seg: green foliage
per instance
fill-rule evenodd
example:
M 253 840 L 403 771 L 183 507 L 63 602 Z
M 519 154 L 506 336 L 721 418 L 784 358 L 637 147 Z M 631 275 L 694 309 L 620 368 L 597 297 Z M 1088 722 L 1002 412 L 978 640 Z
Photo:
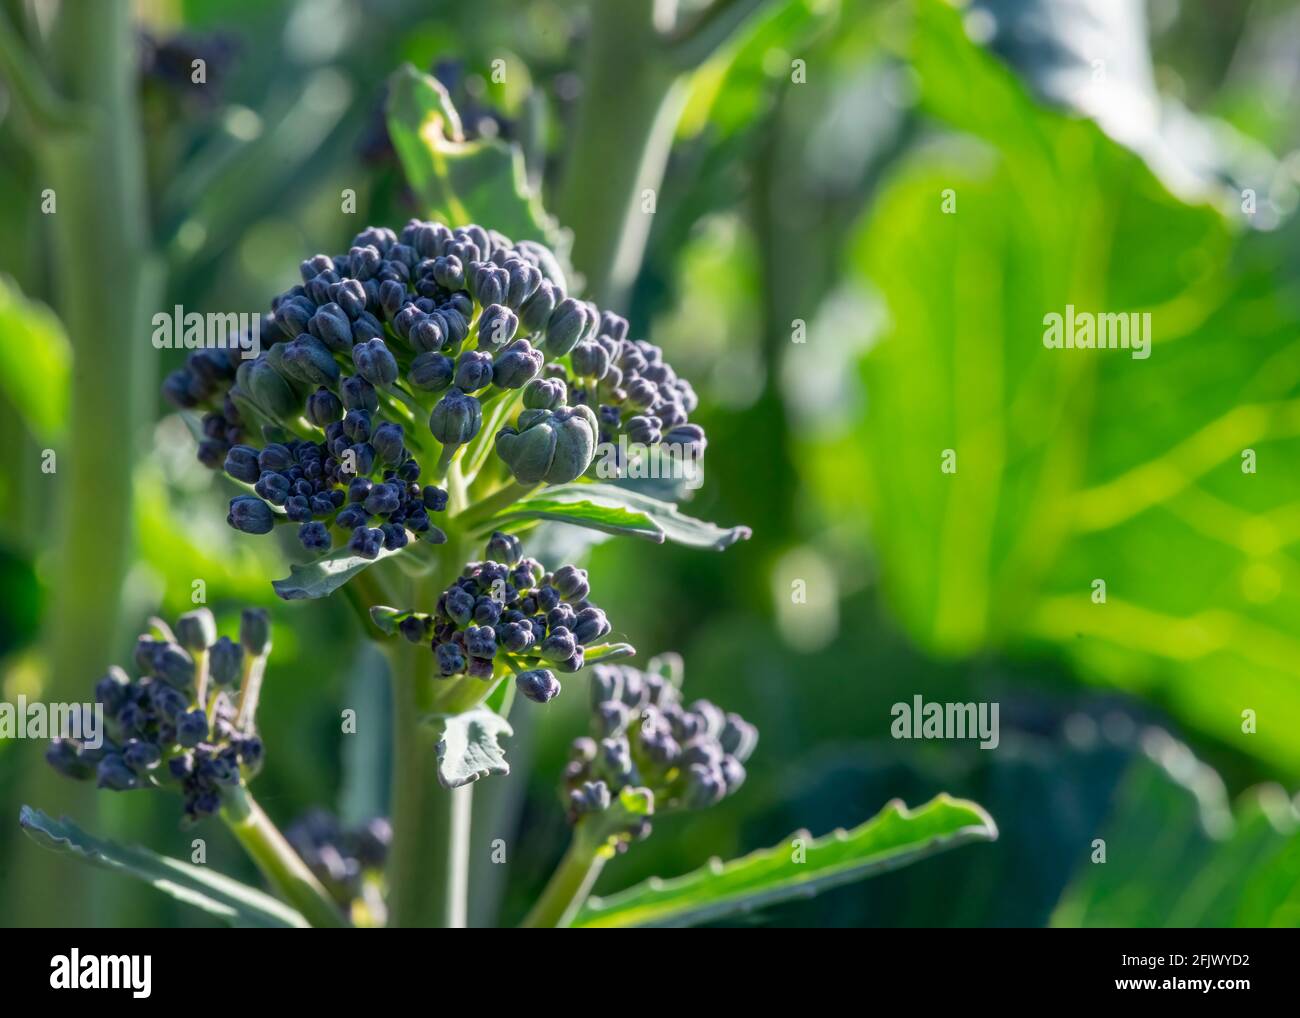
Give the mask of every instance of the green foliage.
M 419 197 L 424 215 L 455 225 L 484 222 L 516 241 L 533 240 L 548 246 L 562 258 L 566 239 L 526 181 L 522 157 L 517 147 L 495 140 L 465 141 L 459 117 L 439 81 L 407 64 L 390 77 L 387 116 L 388 129 L 409 183 Z
M 919 860 L 931 854 L 974 841 L 992 841 L 998 836 L 995 822 L 976 804 L 942 795 L 913 810 L 896 800 L 888 804 L 878 815 L 851 831 L 838 831 L 817 840 L 800 831 L 785 843 L 724 864 L 714 862 L 692 873 L 670 880 L 653 880 L 606 898 L 592 898 L 574 920 L 574 926 L 683 926 L 720 919 L 865 878 Z
M 185 903 L 198 908 L 235 927 L 307 927 L 307 921 L 292 909 L 272 897 L 220 874 L 205 865 L 194 865 L 159 855 L 138 846 L 125 846 L 91 836 L 66 819 L 55 821 L 39 810 L 23 805 L 18 822 L 26 834 L 43 847 L 56 852 L 69 854 L 89 864 L 136 878 Z
M 486 534 L 518 521 L 535 520 L 546 520 L 584 527 L 604 533 L 637 537 L 661 544 L 664 539 L 663 531 L 644 513 L 609 504 L 602 504 L 586 499 L 563 500 L 551 497 L 554 489 L 548 489 L 544 494 L 521 501 L 477 528 L 480 533 Z
M 1116 793 L 1114 809 L 1100 837 L 1105 846 L 1093 848 L 1053 914 L 1052 925 L 1100 927 L 1295 927 L 1300 920 L 1300 816 L 1282 788 L 1272 785 L 1255 787 L 1241 797 L 1235 815 L 1229 810 L 1222 783 L 1213 771 L 1193 759 L 1189 749 L 1154 729 L 1148 733 L 1149 752 L 1128 771 Z
M 62 434 L 68 412 L 69 380 L 71 365 L 71 349 L 61 322 L 47 307 L 24 297 L 12 279 L 0 276 L 0 391 L 21 415 L 34 436 L 45 442 L 53 441 Z
M 635 647 L 627 643 L 620 642 L 592 645 L 588 645 L 585 649 L 585 661 L 587 666 L 600 663 L 609 663 L 616 660 L 633 657 L 636 653 Z
M 1290 633 L 1300 597 L 1284 580 L 1297 566 L 1284 508 L 1300 495 L 1300 477 L 1281 466 L 1299 453 L 1295 323 L 1271 295 L 1272 280 L 1248 268 L 1246 252 L 1232 258 L 1233 231 L 1217 212 L 1172 198 L 1137 157 L 1085 123 L 1034 106 L 1012 74 L 966 39 L 956 12 L 925 2 L 916 24 L 915 55 L 926 109 L 978 138 L 949 144 L 900 169 L 862 225 L 852 255 L 861 277 L 883 292 L 890 324 L 865 361 L 862 379 L 870 395 L 861 423 L 875 539 L 888 592 L 911 636 L 939 655 L 1054 647 L 1085 676 L 1153 697 L 1195 728 L 1294 775 L 1300 772 L 1300 745 L 1288 734 L 1300 720 L 1300 646 Z M 1152 347 L 1145 361 L 1123 350 L 1055 350 L 1043 346 L 1044 314 L 1071 306 L 1089 312 L 1151 312 Z M 1244 736 L 1245 707 L 1273 721 Z M 1259 472 L 1243 472 L 1242 452 L 1258 452 Z M 956 452 L 956 473 L 939 469 L 946 448 Z M 1092 602 L 1095 579 L 1106 581 L 1106 603 Z M 942 212 L 945 189 L 955 191 L 956 213 Z
M 398 554 L 406 549 L 381 549 L 374 558 L 359 555 L 344 546 L 319 559 L 303 564 L 290 564 L 290 577 L 274 581 L 272 585 L 276 593 L 285 600 L 313 599 L 325 597 L 337 590 L 370 566 Z
M 628 534 L 660 543 L 667 541 L 687 546 L 721 551 L 750 536 L 749 528 L 741 526 L 726 528 L 688 516 L 671 503 L 624 487 L 600 483 L 579 483 L 547 487 L 537 495 L 517 502 L 508 510 L 482 525 L 484 532 L 516 520 L 545 519 L 568 523 L 615 534 Z
M 505 747 L 516 683 L 501 671 L 456 689 L 427 673 L 428 646 L 408 645 L 396 628 L 407 612 L 376 606 L 366 635 L 389 638 L 360 649 L 347 611 L 379 602 L 428 608 L 492 528 L 528 534 L 531 554 L 587 566 L 617 634 L 691 661 L 693 691 L 742 712 L 765 732 L 740 793 L 609 860 L 602 886 L 632 890 L 592 900 L 579 923 L 679 925 L 725 919 L 814 926 L 1297 926 L 1300 643 L 1295 639 L 1300 352 L 1294 195 L 1286 160 L 1297 126 L 1276 83 L 1287 79 L 1287 5 L 1192 5 L 1152 12 L 1103 0 L 976 0 L 975 3 L 825 4 L 822 0 L 681 4 L 684 25 L 669 35 L 590 4 L 488 1 L 429 10 L 399 2 L 305 32 L 314 6 L 184 0 L 163 23 L 138 11 L 156 40 L 236 27 L 242 54 L 202 104 L 154 104 L 166 83 L 143 81 L 151 249 L 76 217 L 88 185 L 100 210 L 135 210 L 137 182 L 81 171 L 135 163 L 139 134 L 109 108 L 113 144 L 46 181 L 56 166 L 27 152 L 16 117 L 0 118 L 0 658 L 24 646 L 52 610 L 48 644 L 0 666 L 6 690 L 66 699 L 116 642 L 96 599 L 134 624 L 158 604 L 190 609 L 197 578 L 217 613 L 262 599 L 298 552 L 280 528 L 248 542 L 220 522 L 229 483 L 194 476 L 192 451 L 172 418 L 144 446 L 136 356 L 155 374 L 184 357 L 121 326 L 121 309 L 263 307 L 311 250 L 337 251 L 355 222 L 470 221 L 557 248 L 573 296 L 595 296 L 611 274 L 638 333 L 659 344 L 700 395 L 711 471 L 694 511 L 665 485 L 575 483 L 459 513 L 506 477 L 493 449 L 517 400 L 484 405 L 483 427 L 461 456 L 446 545 L 293 566 L 275 612 L 277 650 L 260 714 L 270 751 L 263 779 L 279 812 L 339 801 L 351 823 L 439 795 L 441 784 L 505 772 L 474 792 L 473 830 L 521 831 L 529 851 L 473 874 L 471 924 L 523 915 L 563 851 L 553 788 L 585 697 L 586 673 L 541 715 L 520 710 Z M 230 838 L 212 841 L 212 870 L 101 841 L 24 809 L 26 834 L 100 868 L 148 880 L 162 896 L 110 878 L 92 890 L 55 854 L 20 849 L 18 826 L 0 832 L 0 910 L 14 925 L 86 922 L 61 906 L 93 901 L 115 925 L 171 926 L 196 918 L 186 903 L 236 924 L 304 925 L 300 913 L 215 875 L 216 868 L 254 879 Z M 831 854 L 844 844 L 823 838 L 797 873 L 784 846 L 665 883 L 710 853 L 737 855 L 798 825 L 827 830 L 892 798 L 925 802 L 939 787 L 998 816 L 998 841 L 804 901 L 860 870 Z M 1004 740 L 995 753 L 889 741 L 888 705 L 919 690 L 943 700 L 1001 699 Z M 1152 312 L 1153 356 L 1044 350 L 1042 314 L 1078 310 Z M 441 882 L 440 820 L 389 875 L 393 925 L 445 920 L 400 901 Z M 175 825 L 136 796 L 105 803 L 104 831 L 159 846 Z M 119 270 L 153 264 L 167 272 L 158 296 L 129 301 Z M 80 308 L 71 319 L 88 383 L 71 406 L 69 332 L 45 307 Z M 542 205 L 580 227 L 588 286 L 568 267 L 568 237 Z M 1168 716 L 1188 748 L 1150 727 L 1117 736 L 1114 718 Z M 65 554 L 60 583 L 77 603 L 44 605 L 41 577 Z M 20 801 L 84 817 L 86 807 L 11 786 Z M 750 536 L 693 518 L 745 521 L 755 536 L 732 556 L 699 556 Z M 1257 188 L 1260 214 L 1240 230 L 1235 217 L 1240 185 Z M 0 778 L 24 768 L 22 743 L 0 745 Z M 91 44 L 49 53 L 51 70 L 96 56 Z M 631 655 L 627 643 L 587 646 L 587 665 Z M 44 218 L 29 197 L 57 184 L 60 216 Z M 1230 209 L 1188 201 L 1229 181 Z M 355 709 L 358 734 L 338 740 L 338 709 Z M 59 449 L 58 474 L 36 475 L 41 448 Z M 808 320 L 807 344 L 790 344 L 791 319 Z M 646 187 L 658 201 L 652 221 L 637 209 Z M 1091 863 L 1092 838 L 1105 838 L 1106 865 Z M 809 600 L 794 604 L 788 586 L 806 578 Z M 792 86 L 792 59 L 806 60 L 808 80 Z M 939 455 L 952 448 L 959 470 L 943 475 Z M 1258 473 L 1243 474 L 1244 449 L 1258 454 Z
M 690 134 L 707 126 L 714 135 L 710 140 L 714 146 L 740 135 L 762 131 L 764 113 L 770 105 L 773 80 L 787 69 L 773 60 L 773 52 L 803 53 L 807 51 L 812 36 L 833 24 L 832 6 L 812 0 L 784 0 L 767 6 L 731 51 L 725 50 L 712 57 L 695 76 L 691 95 L 683 114 L 681 132 Z
M 438 779 L 445 788 L 458 788 L 494 774 L 506 775 L 511 771 L 500 739 L 514 734 L 510 724 L 493 710 L 483 707 L 452 715 L 441 715 L 429 720 L 437 738 Z

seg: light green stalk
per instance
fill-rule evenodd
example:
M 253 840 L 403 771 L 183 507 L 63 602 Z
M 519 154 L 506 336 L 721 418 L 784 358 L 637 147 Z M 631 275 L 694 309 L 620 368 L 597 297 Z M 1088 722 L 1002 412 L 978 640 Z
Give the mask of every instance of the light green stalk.
M 226 794 L 221 814 L 223 820 L 277 892 L 315 928 L 340 928 L 350 925 L 328 893 L 252 797 L 241 785 Z
M 588 818 L 576 825 L 570 845 L 543 892 L 521 924 L 525 928 L 550 928 L 567 926 L 588 897 L 606 862 L 613 855 L 608 840 Z
M 624 308 L 629 289 L 639 269 L 653 214 L 645 203 L 657 199 L 674 132 L 686 96 L 679 69 L 664 57 L 653 21 L 654 0 L 600 0 L 590 6 L 590 30 L 583 72 L 584 85 L 575 132 L 568 149 L 556 210 L 561 222 L 574 231 L 573 263 L 587 278 L 586 296 L 605 307 Z
M 674 136 L 689 93 L 689 73 L 710 57 L 750 21 L 766 0 L 716 0 L 686 23 L 667 33 L 655 23 L 655 13 L 676 6 L 652 0 L 597 0 L 589 6 L 590 28 L 583 71 L 584 85 L 574 136 L 569 144 L 555 211 L 564 225 L 574 231 L 573 263 L 587 280 L 585 296 L 612 310 L 624 310 L 642 261 Z
M 466 923 L 468 891 L 468 856 L 471 790 L 467 788 L 451 792 L 441 785 L 437 776 L 436 740 L 425 719 L 434 711 L 437 692 L 433 656 L 427 643 L 412 644 L 401 638 L 384 643 L 393 683 L 393 765 L 391 802 L 393 833 L 388 869 L 390 925 L 402 927 L 463 927 Z M 428 576 L 407 584 L 409 606 L 431 606 L 462 569 L 468 549 L 459 541 L 453 520 L 448 522 L 448 542 L 439 549 L 439 566 Z
M 74 349 L 69 429 L 54 473 L 30 481 L 58 486 L 59 510 L 46 644 L 50 678 L 42 696 L 53 701 L 78 702 L 121 645 L 120 593 L 131 553 L 132 471 L 145 403 L 142 373 L 149 341 L 148 316 L 155 280 L 148 249 L 142 141 L 135 94 L 136 44 L 128 0 L 66 0 L 56 9 L 45 59 L 15 54 L 13 30 L 5 32 L 7 79 L 43 66 L 49 73 L 31 91 L 40 187 L 52 191 L 56 210 L 45 219 L 51 238 L 56 304 Z M 15 923 L 81 926 L 92 916 L 87 869 L 71 870 L 49 854 L 22 849 L 11 870 L 17 875 Z M 23 797 L 56 815 L 67 813 L 92 821 L 94 788 L 65 781 L 39 762 L 39 746 L 32 745 Z

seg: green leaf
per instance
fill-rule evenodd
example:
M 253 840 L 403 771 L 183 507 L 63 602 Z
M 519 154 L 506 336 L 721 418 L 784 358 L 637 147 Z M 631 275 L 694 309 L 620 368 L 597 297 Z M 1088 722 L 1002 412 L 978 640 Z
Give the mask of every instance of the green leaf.
M 560 513 L 572 511 L 566 507 L 578 505 L 582 514 L 590 513 L 589 506 L 626 512 L 646 521 L 658 531 L 657 539 L 644 529 L 637 532 L 637 536 L 644 536 L 659 543 L 665 540 L 688 546 L 722 550 L 751 536 L 750 528 L 742 526 L 726 528 L 688 516 L 671 503 L 623 487 L 600 483 L 577 483 L 545 488 L 536 499 L 527 498 L 515 504 L 504 518 L 518 514 L 527 519 L 536 511 L 537 518 L 560 519 Z M 592 522 L 575 519 L 567 522 L 604 529 Z M 555 509 L 555 503 L 565 505 L 565 509 Z
M 391 550 L 383 547 L 376 558 L 370 559 L 356 554 L 345 546 L 307 564 L 290 564 L 290 577 L 274 581 L 272 585 L 278 595 L 285 600 L 314 599 L 328 596 L 366 568 L 389 557 L 400 553 L 403 549 Z
M 635 656 L 636 652 L 635 648 L 627 643 L 591 645 L 584 649 L 584 667 L 601 662 L 606 662 Z
M 1117 4 L 1104 0 L 979 0 L 978 6 L 991 15 L 987 47 L 1014 68 L 1042 101 L 1070 112 L 1092 117 L 1121 143 L 1138 149 L 1159 140 L 1161 98 L 1156 89 L 1144 10 L 1137 5 Z M 1104 81 L 1099 81 L 1094 54 L 1103 46 L 1107 52 Z
M 1077 871 L 1051 917 L 1052 926 L 1149 928 L 1294 927 L 1300 922 L 1300 813 L 1280 785 L 1263 785 L 1247 790 L 1231 810 L 1222 780 L 1212 769 L 1194 758 L 1190 749 L 1162 731 L 1148 728 L 1142 739 L 1143 754 L 1129 767 L 1114 794 L 1114 807 L 1105 826 L 1096 836 L 1104 841 L 1105 863 L 1093 858 L 1096 849 L 1089 841 L 1081 849 Z
M 454 227 L 476 222 L 490 225 L 515 241 L 532 240 L 546 245 L 561 258 L 569 245 L 568 236 L 544 210 L 539 199 L 527 183 L 523 158 L 518 146 L 495 139 L 464 140 L 458 116 L 444 87 L 433 77 L 406 64 L 391 75 L 386 113 L 389 134 L 409 183 L 419 198 L 424 213 Z
M 635 926 L 685 926 L 719 919 L 798 897 L 808 897 L 824 890 L 907 865 L 934 853 L 973 841 L 992 841 L 998 836 L 994 820 L 977 804 L 943 795 L 912 811 L 899 801 L 889 802 L 878 815 L 850 832 L 837 831 L 818 839 L 799 831 L 787 842 L 724 864 L 715 861 L 691 873 L 671 880 L 653 879 L 607 898 L 590 898 L 572 925 L 592 927 Z
M 1002 653 L 1058 656 L 1079 676 L 1156 700 L 1183 724 L 1235 751 L 1261 758 L 1291 777 L 1300 775 L 1300 644 L 1295 634 L 1300 588 L 1288 581 L 1300 564 L 1300 548 L 1283 517 L 1300 492 L 1300 379 L 1293 369 L 1300 318 L 1278 295 L 1284 288 L 1256 230 L 1238 235 L 1216 209 L 1186 204 L 1167 192 L 1142 161 L 1092 124 L 1037 107 L 1012 73 L 965 37 L 959 12 L 937 2 L 920 3 L 914 57 L 926 110 L 968 135 L 949 134 L 922 158 L 903 163 L 873 202 L 850 253 L 860 293 L 879 293 L 888 309 L 860 368 L 864 410 L 840 443 L 804 450 L 798 461 L 829 517 L 845 521 L 880 556 L 882 589 L 910 637 L 929 653 L 956 658 Z M 1078 312 L 1151 314 L 1149 358 L 1134 358 L 1131 350 L 1052 349 L 1044 345 L 1045 315 Z M 1240 724 L 1246 707 L 1274 721 L 1247 735 Z M 1258 454 L 1258 471 L 1243 471 L 1244 450 Z M 956 453 L 956 472 L 941 470 L 944 450 Z M 956 212 L 945 215 L 942 196 L 951 189 Z
M 380 605 L 376 605 L 369 608 L 370 618 L 377 628 L 390 637 L 399 633 L 399 623 L 414 613 L 410 610 L 402 610 Z
M 1247 163 L 1236 153 L 1244 141 L 1224 122 L 1195 116 L 1175 96 L 1157 91 L 1145 6 L 1100 0 L 979 0 L 978 6 L 991 15 L 989 22 L 993 32 L 986 45 L 1015 69 L 1043 103 L 1094 119 L 1115 142 L 1135 150 L 1174 192 L 1210 197 L 1214 186 L 1248 176 Z M 1096 53 L 1106 51 L 1104 79 L 1098 76 Z
M 309 925 L 301 915 L 276 899 L 210 869 L 162 856 L 137 846 L 125 846 L 92 837 L 66 818 L 56 821 L 37 809 L 23 805 L 18 822 L 26 834 L 43 847 L 53 851 L 67 853 L 87 863 L 137 878 L 184 903 L 192 905 L 236 927 L 284 927 L 305 928 Z
M 726 45 L 734 35 L 742 34 L 749 26 L 745 25 L 767 4 L 767 0 L 729 0 L 729 2 L 710 4 L 671 36 L 666 51 L 670 59 L 684 70 L 693 70 L 706 61 Z
M 664 543 L 664 530 L 645 514 L 620 507 L 586 500 L 567 501 L 548 498 L 530 498 L 515 504 L 510 510 L 480 524 L 476 529 L 482 533 L 501 528 L 514 521 L 540 519 L 566 523 L 611 534 L 635 536 L 657 543 Z
M 42 441 L 54 441 L 61 435 L 67 418 L 72 354 L 62 323 L 46 306 L 26 299 L 11 278 L 0 275 L 0 390 L 20 414 L 35 437 Z
M 812 0 L 785 0 L 769 4 L 765 12 L 755 17 L 734 46 L 724 47 L 722 54 L 716 54 L 692 75 L 690 93 L 679 127 L 679 134 L 692 137 L 707 127 L 710 132 L 710 162 L 740 136 L 771 130 L 762 117 L 772 101 L 771 78 L 764 63 L 776 49 L 794 53 L 807 51 L 816 40 L 817 33 L 831 26 L 843 32 L 846 20 L 840 11 Z M 723 167 L 734 165 L 733 159 L 721 159 L 716 162 Z M 698 178 L 691 178 L 693 188 L 701 183 Z
M 456 788 L 495 774 L 509 774 L 509 767 L 499 738 L 514 734 L 506 719 L 487 707 L 479 707 L 459 714 L 434 716 L 430 722 L 438 734 L 437 750 L 439 782 L 446 788 Z

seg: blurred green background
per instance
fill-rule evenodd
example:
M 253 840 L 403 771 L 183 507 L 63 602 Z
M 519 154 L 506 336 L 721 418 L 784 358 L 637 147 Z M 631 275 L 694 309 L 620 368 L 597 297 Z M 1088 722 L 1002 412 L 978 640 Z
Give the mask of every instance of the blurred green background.
M 515 142 L 548 209 L 574 232 L 573 260 L 594 295 L 622 309 L 698 389 L 710 450 L 693 515 L 753 527 L 753 539 L 721 555 L 622 541 L 575 548 L 573 533 L 551 532 L 548 547 L 588 554 L 595 596 L 643 657 L 674 648 L 686 657 L 686 691 L 742 712 L 763 734 L 744 790 L 712 811 L 657 821 L 655 835 L 606 868 L 598 892 L 771 844 L 799 826 L 817 833 L 863 821 L 893 796 L 917 803 L 942 790 L 977 800 L 997 819 L 1002 838 L 751 919 L 799 925 L 1300 925 L 1300 738 L 1300 119 L 1300 4 L 1271 1 L 989 0 L 976 4 L 802 0 L 685 2 L 669 48 L 642 0 L 434 3 L 393 0 L 141 0 L 128 14 L 145 43 L 136 82 L 147 308 L 255 310 L 296 280 L 300 259 L 339 249 L 366 223 L 398 226 L 418 213 L 382 127 L 384 78 L 404 60 L 439 74 L 472 136 Z M 71 288 L 108 307 L 122 296 L 102 255 L 67 279 L 66 252 L 39 207 L 51 162 L 31 147 L 8 92 L 0 92 L 0 655 L 4 698 L 80 696 L 150 614 L 186 611 L 197 578 L 227 632 L 243 604 L 271 606 L 277 629 L 260 721 L 269 750 L 257 797 L 279 824 L 318 804 L 356 821 L 386 811 L 385 669 L 341 601 L 277 604 L 269 584 L 294 552 L 227 529 L 224 484 L 198 464 L 187 429 L 154 394 L 184 352 L 154 352 L 147 335 L 68 328 Z M 559 857 L 567 834 L 555 785 L 568 742 L 583 729 L 585 683 L 580 677 L 546 713 L 516 711 L 511 777 L 483 783 L 475 800 L 473 922 L 517 921 Z M 70 812 L 87 828 L 187 858 L 193 833 L 177 829 L 180 803 L 160 796 L 80 796 L 44 778 L 37 745 L 0 741 L 0 916 L 7 926 L 42 922 L 73 878 L 69 860 L 44 861 L 14 823 L 20 802 Z M 70 482 L 41 471 L 43 449 L 75 463 L 88 417 L 75 366 L 113 342 L 135 350 L 129 383 L 93 412 L 130 455 L 110 481 L 128 514 L 116 532 L 76 525 L 86 551 L 68 565 Z M 1001 745 L 891 740 L 890 705 L 915 697 L 1000 703 Z M 1043 348 L 1043 315 L 1078 310 L 1152 313 L 1152 356 Z M 60 919 L 113 925 L 191 925 L 208 921 L 160 895 L 102 876 Z M 257 881 L 225 831 L 201 828 L 213 866 Z M 48 4 L 0 3 L 29 38 Z M 113 636 L 97 640 L 83 604 L 104 603 Z M 193 54 L 209 61 L 205 87 L 187 80 Z M 338 734 L 345 706 L 363 720 L 356 737 Z M 509 865 L 490 864 L 493 839 L 506 839 Z M 338 212 L 346 188 L 357 192 L 357 215 Z

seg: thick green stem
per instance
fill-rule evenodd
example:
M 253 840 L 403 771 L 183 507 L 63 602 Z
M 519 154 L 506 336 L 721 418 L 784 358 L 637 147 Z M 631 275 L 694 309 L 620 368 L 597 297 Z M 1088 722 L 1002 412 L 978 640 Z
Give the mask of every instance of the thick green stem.
M 342 928 L 350 925 L 323 887 L 260 807 L 242 786 L 229 792 L 221 813 L 223 820 L 276 891 L 315 928 Z
M 462 927 L 467 923 L 468 865 L 471 788 L 448 791 L 437 779 L 436 740 L 424 720 L 432 709 L 432 656 L 427 645 L 395 641 L 384 645 L 393 671 L 394 715 L 394 745 L 392 795 L 393 840 L 389 856 L 390 925 L 401 927 Z
M 591 28 L 585 60 L 583 97 L 556 208 L 561 222 L 574 230 L 573 264 L 587 277 L 586 295 L 600 304 L 625 309 L 627 294 L 640 266 L 673 136 L 686 96 L 679 69 L 668 59 L 653 22 L 654 0 L 601 0 L 590 5 Z
M 390 925 L 401 927 L 464 927 L 467 914 L 469 834 L 471 795 L 469 788 L 451 792 L 441 786 L 437 776 L 436 740 L 425 719 L 435 708 L 436 680 L 433 675 L 434 658 L 427 644 L 413 644 L 401 639 L 383 643 L 390 666 L 393 688 L 393 769 L 391 789 L 393 834 L 388 871 Z M 430 607 L 462 569 L 467 551 L 456 527 L 450 527 L 448 542 L 439 549 L 439 567 L 418 583 L 412 583 L 407 597 L 411 607 Z M 452 497 L 452 510 L 464 507 L 457 497 Z
M 380 562 L 356 575 L 341 590 L 366 634 L 372 640 L 381 641 L 389 638 L 375 624 L 370 615 L 370 608 L 379 605 L 394 606 L 399 597 L 395 588 L 403 577 L 393 569 L 391 562 Z
M 567 851 L 543 892 L 521 924 L 525 928 L 550 928 L 567 926 L 589 895 L 609 855 L 609 850 L 602 839 L 594 836 L 592 831 L 583 823 L 579 822 Z
M 394 833 L 388 861 L 389 913 L 391 925 L 402 927 L 433 925 L 440 909 L 435 888 L 437 843 L 436 754 L 420 719 L 429 710 L 431 693 L 428 671 L 431 664 L 428 648 L 401 640 L 384 644 L 391 671 L 393 702 L 393 770 L 391 788 L 392 821 Z
M 147 246 L 145 187 L 141 134 L 135 95 L 137 46 L 128 0 L 67 0 L 57 9 L 43 66 L 68 102 L 86 112 L 85 127 L 44 135 L 39 146 L 38 187 L 51 192 L 55 210 L 43 218 L 51 236 L 56 303 L 74 349 L 68 432 L 53 474 L 35 474 L 27 483 L 44 487 L 51 502 L 57 481 L 59 509 L 46 645 L 50 679 L 41 696 L 48 701 L 77 702 L 120 650 L 120 593 L 131 552 L 132 469 L 144 414 L 144 351 L 149 350 L 149 309 L 156 280 Z M 9 917 L 18 924 L 84 925 L 97 896 L 89 892 L 87 871 L 67 867 L 56 855 L 23 851 L 11 867 L 17 887 L 17 908 Z M 56 814 L 68 813 L 93 824 L 93 787 L 64 781 L 40 761 L 39 745 L 32 743 L 24 798 Z

